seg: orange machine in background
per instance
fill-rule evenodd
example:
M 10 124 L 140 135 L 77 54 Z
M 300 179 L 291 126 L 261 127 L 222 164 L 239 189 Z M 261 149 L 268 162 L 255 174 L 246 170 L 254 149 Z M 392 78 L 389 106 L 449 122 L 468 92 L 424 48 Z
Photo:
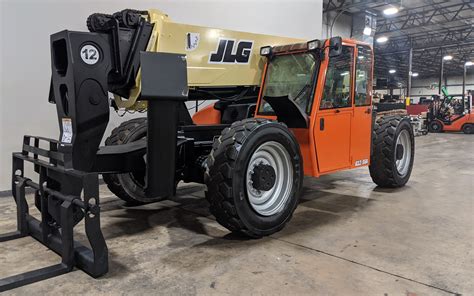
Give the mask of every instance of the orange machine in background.
M 472 101 L 472 94 L 456 99 L 448 95 L 446 90 L 443 89 L 444 98 L 433 101 L 429 108 L 427 119 L 428 119 L 428 128 L 430 132 L 436 133 L 445 131 L 454 132 L 458 132 L 462 131 L 466 134 L 470 134 L 474 133 L 474 113 Z

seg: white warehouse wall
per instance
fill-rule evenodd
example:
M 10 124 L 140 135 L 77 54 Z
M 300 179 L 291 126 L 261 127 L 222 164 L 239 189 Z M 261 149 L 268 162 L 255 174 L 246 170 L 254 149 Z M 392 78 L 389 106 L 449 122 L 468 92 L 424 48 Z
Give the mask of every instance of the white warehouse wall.
M 10 190 L 11 152 L 20 150 L 23 134 L 40 135 L 53 138 L 58 138 L 58 127 L 55 106 L 47 103 L 50 77 L 50 51 L 49 38 L 50 34 L 66 29 L 87 31 L 85 24 L 87 16 L 95 12 L 111 13 L 126 8 L 134 8 L 139 9 L 156 8 L 165 12 L 176 22 L 259 33 L 310 39 L 321 38 L 322 24 L 322 0 L 265 0 L 261 1 L 195 0 L 155 0 L 151 1 L 141 0 L 98 1 L 84 0 L 0 0 L 0 113 L 0 191 Z M 125 118 L 119 118 L 112 112 L 107 134 Z

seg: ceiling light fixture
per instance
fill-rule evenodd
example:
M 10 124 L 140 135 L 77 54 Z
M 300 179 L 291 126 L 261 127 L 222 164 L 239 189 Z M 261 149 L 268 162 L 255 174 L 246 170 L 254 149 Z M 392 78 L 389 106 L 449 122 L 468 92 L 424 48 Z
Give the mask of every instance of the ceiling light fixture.
M 447 55 L 443 57 L 443 60 L 448 61 L 453 59 L 453 56 L 449 55 Z
M 411 74 L 413 75 L 410 76 L 414 77 L 418 77 L 419 75 L 419 73 L 415 73 L 417 72 Z
M 382 36 L 376 39 L 377 43 L 384 43 L 388 41 L 388 38 L 386 36 Z
M 390 68 L 389 73 L 392 74 L 396 73 L 396 70 L 395 69 L 391 69 Z
M 470 66 L 474 65 L 474 63 L 471 61 L 467 61 L 465 64 L 465 66 Z
M 393 15 L 399 12 L 399 9 L 396 7 L 391 7 L 387 8 L 382 12 L 386 15 Z

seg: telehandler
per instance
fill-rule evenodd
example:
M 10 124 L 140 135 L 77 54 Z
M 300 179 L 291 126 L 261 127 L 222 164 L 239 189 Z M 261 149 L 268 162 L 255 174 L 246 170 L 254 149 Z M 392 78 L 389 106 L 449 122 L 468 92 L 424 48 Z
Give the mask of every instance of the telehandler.
M 99 173 L 124 193 L 122 199 L 143 203 L 158 201 L 174 196 L 178 181 L 203 183 L 207 185 L 206 198 L 217 221 L 231 231 L 256 238 L 278 232 L 289 221 L 297 205 L 304 176 L 319 176 L 347 169 L 369 166 L 370 174 L 376 184 L 383 187 L 399 187 L 405 185 L 410 176 L 414 158 L 414 138 L 410 120 L 400 116 L 376 116 L 372 109 L 373 56 L 371 47 L 363 43 L 338 37 L 279 45 L 271 44 L 260 48 L 260 57 L 253 56 L 252 39 L 232 43 L 223 37 L 206 59 L 206 63 L 248 67 L 249 60 L 258 60 L 263 68 L 257 99 L 242 100 L 253 88 L 252 79 L 236 77 L 236 83 L 232 84 L 231 67 L 224 78 L 217 75 L 215 79 L 225 79 L 239 90 L 228 88 L 218 95 L 219 89 L 203 90 L 190 85 L 193 75 L 191 54 L 161 52 L 155 43 L 167 25 L 152 21 L 159 13 L 126 10 L 113 15 L 92 15 L 88 22 L 91 33 L 64 31 L 51 35 L 52 75 L 50 101 L 56 103 L 60 132 L 59 140 L 25 135 L 22 152 L 13 154 L 12 192 L 17 206 L 18 231 L 0 236 L 0 242 L 30 235 L 63 257 L 59 264 L 0 280 L 0 292 L 69 272 L 76 266 L 95 278 L 108 272 L 108 250 L 100 228 Z M 109 118 L 108 91 L 116 95 L 114 108 L 125 100 L 126 108 L 147 110 L 147 118 L 126 122 L 116 129 L 107 141 L 109 145 L 99 147 Z M 220 98 L 214 105 L 204 108 L 191 119 L 183 103 L 188 100 L 202 99 L 202 95 Z M 83 219 L 90 248 L 74 240 L 73 229 Z M 41 215 L 40 221 L 30 214 L 25 192 L 26 187 L 33 188 L 35 204 Z M 25 176 L 25 163 L 32 163 L 40 181 L 33 181 Z M 191 41 L 183 40 L 183 46 L 199 48 L 188 34 Z M 233 68 L 243 73 L 259 72 L 256 67 L 249 70 Z

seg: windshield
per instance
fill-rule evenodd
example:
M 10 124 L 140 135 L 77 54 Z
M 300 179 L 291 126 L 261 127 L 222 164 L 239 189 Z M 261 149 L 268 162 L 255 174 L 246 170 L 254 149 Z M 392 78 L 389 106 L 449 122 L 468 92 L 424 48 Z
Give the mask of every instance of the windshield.
M 305 112 L 309 114 L 312 103 L 311 97 L 313 86 L 313 81 L 316 70 L 316 60 L 313 54 L 309 53 L 299 53 L 295 54 L 275 56 L 268 65 L 266 75 L 264 88 L 262 94 L 262 103 L 260 106 L 259 113 L 264 114 L 274 114 L 273 110 L 269 104 L 265 101 L 265 97 L 279 97 L 286 96 L 293 101 Z

